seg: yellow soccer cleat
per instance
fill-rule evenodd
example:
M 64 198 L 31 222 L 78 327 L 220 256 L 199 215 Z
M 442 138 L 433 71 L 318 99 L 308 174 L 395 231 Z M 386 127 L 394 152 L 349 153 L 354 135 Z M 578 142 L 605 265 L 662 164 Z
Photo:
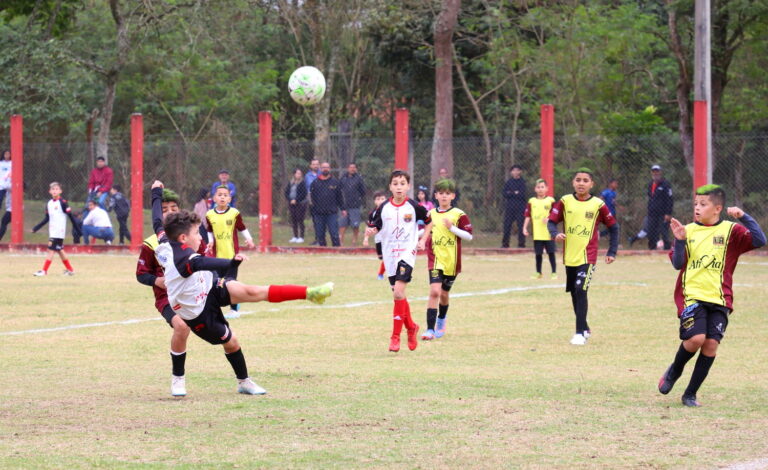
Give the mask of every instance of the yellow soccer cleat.
M 323 304 L 326 298 L 332 296 L 334 285 L 332 281 L 318 286 L 307 288 L 307 292 L 306 299 L 314 303 L 319 304 Z

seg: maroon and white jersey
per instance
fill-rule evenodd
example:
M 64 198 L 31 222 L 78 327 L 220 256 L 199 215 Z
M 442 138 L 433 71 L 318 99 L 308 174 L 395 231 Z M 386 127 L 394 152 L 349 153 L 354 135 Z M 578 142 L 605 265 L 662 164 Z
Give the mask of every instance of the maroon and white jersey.
M 71 210 L 68 205 L 66 200 L 62 198 L 48 200 L 46 208 L 46 217 L 48 218 L 49 226 L 49 238 L 65 239 L 66 235 L 67 220 Z
M 379 206 L 371 215 L 368 222 L 368 226 L 377 228 L 381 239 L 383 260 L 388 276 L 396 275 L 397 265 L 402 260 L 412 267 L 415 267 L 418 239 L 419 221 L 426 225 L 430 224 L 430 218 L 426 209 L 413 200 L 407 199 L 398 205 L 391 198 Z

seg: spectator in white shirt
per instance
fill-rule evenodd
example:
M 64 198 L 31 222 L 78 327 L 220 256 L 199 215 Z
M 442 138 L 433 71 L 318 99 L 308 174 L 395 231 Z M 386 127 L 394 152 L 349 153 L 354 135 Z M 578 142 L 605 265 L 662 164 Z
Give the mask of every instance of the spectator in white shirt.
M 11 187 L 11 170 L 12 172 L 11 154 L 9 150 L 4 150 L 0 159 L 0 206 L 1 206 L 7 192 L 9 192 Z
M 107 245 L 111 245 L 114 238 L 114 234 L 111 221 L 107 212 L 98 205 L 93 199 L 88 202 L 89 211 L 83 222 L 83 226 L 82 231 L 85 245 L 89 245 L 89 237 L 104 239 Z

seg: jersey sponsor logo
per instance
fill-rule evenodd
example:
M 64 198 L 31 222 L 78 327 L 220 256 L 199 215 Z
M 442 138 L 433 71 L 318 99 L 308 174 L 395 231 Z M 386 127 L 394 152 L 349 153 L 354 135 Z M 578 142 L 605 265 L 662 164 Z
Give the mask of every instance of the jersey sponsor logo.
M 721 270 L 723 266 L 722 260 L 718 260 L 717 256 L 704 255 L 697 259 L 691 260 L 689 263 L 689 269 L 709 269 L 717 271 Z
M 580 225 L 574 225 L 576 226 L 568 227 L 567 234 L 583 237 L 590 237 L 593 231 L 588 227 Z
M 404 222 L 409 223 L 413 220 L 413 215 L 409 213 L 408 214 L 404 214 L 403 218 Z
M 433 238 L 432 241 L 433 246 L 445 246 L 452 247 L 456 245 L 455 237 L 441 236 L 437 238 Z

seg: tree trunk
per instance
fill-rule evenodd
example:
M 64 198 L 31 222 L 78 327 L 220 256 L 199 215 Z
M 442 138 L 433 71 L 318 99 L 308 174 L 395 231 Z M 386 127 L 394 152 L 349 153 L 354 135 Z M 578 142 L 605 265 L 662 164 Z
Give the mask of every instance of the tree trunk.
M 436 19 L 434 26 L 434 45 L 436 65 L 435 78 L 435 123 L 431 159 L 431 181 L 433 186 L 438 177 L 440 168 L 447 168 L 448 174 L 453 175 L 453 82 L 452 77 L 453 35 L 460 7 L 460 0 L 442 0 L 441 10 Z
M 108 155 L 110 132 L 110 128 L 113 111 L 117 81 L 117 73 L 113 72 L 108 75 L 106 79 L 104 99 L 99 117 L 99 131 L 97 136 L 96 153 L 96 157 L 102 157 L 109 163 Z
M 677 15 L 674 9 L 674 4 L 675 0 L 666 0 L 668 12 L 668 24 L 670 40 L 669 44 L 677 62 L 679 74 L 677 84 L 676 95 L 679 111 L 678 129 L 679 129 L 683 155 L 691 175 L 693 175 L 693 143 L 690 94 L 692 87 L 692 78 L 688 66 L 688 54 L 685 50 L 679 35 L 677 20 Z
M 315 126 L 314 157 L 318 159 L 322 162 L 330 162 L 331 153 L 330 150 L 330 117 L 331 101 L 337 56 L 338 56 L 338 45 L 331 48 L 330 54 L 324 74 L 326 79 L 326 90 L 324 98 L 315 106 L 314 122 Z M 317 63 L 322 65 L 322 53 L 316 53 Z

